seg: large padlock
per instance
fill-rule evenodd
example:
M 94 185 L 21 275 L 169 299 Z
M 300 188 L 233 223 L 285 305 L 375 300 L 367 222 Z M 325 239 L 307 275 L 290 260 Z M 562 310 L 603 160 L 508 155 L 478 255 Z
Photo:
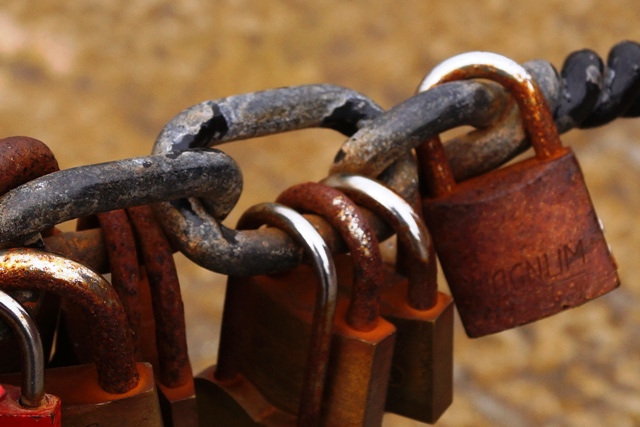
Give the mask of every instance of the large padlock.
M 238 224 L 238 228 L 256 228 L 265 223 L 285 231 L 300 244 L 313 267 L 304 265 L 305 283 L 299 283 L 300 287 L 316 289 L 312 326 L 305 336 L 298 330 L 291 333 L 297 325 L 285 320 L 292 315 L 282 311 L 276 320 L 262 309 L 268 302 L 255 299 L 253 281 L 258 280 L 274 290 L 274 298 L 288 298 L 281 277 L 272 278 L 264 276 L 254 278 L 230 277 L 227 288 L 220 339 L 218 365 L 210 367 L 197 376 L 195 380 L 200 421 L 202 426 L 209 425 L 215 420 L 222 425 L 245 426 L 263 425 L 274 426 L 319 426 L 337 294 L 337 280 L 331 253 L 323 239 L 311 225 L 299 213 L 280 205 L 271 203 L 254 206 L 242 215 Z M 296 391 L 299 395 L 285 405 L 277 405 L 272 396 L 291 383 L 291 373 L 302 372 Z M 253 359 L 261 361 L 266 370 L 265 375 L 271 375 L 272 380 L 263 378 L 262 386 L 248 379 L 246 369 Z M 282 345 L 273 354 L 262 346 L 247 346 L 259 342 L 259 334 L 265 335 L 263 340 L 274 340 Z M 303 356 L 296 365 L 283 364 L 282 360 L 289 360 L 290 351 Z M 284 281 L 292 273 L 296 279 L 299 268 L 290 273 L 283 273 Z M 250 322 L 250 317 L 263 322 Z M 278 329 L 272 327 L 280 320 Z M 282 337 L 292 337 L 288 342 Z
M 45 390 L 61 398 L 64 426 L 112 425 L 153 426 L 163 425 L 151 365 L 144 363 L 136 363 L 131 335 L 124 310 L 115 292 L 104 278 L 83 265 L 54 254 L 24 248 L 0 251 L 0 289 L 45 289 L 82 307 L 85 315 L 85 321 L 91 324 L 91 340 L 85 344 L 91 346 L 95 364 L 83 365 L 49 369 L 45 370 Z M 20 379 L 2 376 L 0 382 L 16 384 Z
M 422 87 L 427 88 L 439 83 L 466 78 L 484 78 L 496 81 L 508 88 L 517 101 L 529 139 L 535 151 L 536 156 L 456 184 L 438 137 L 428 141 L 419 150 L 423 174 L 427 179 L 432 194 L 423 199 L 423 213 L 433 238 L 436 250 L 467 333 L 471 337 L 478 337 L 522 325 L 582 304 L 615 289 L 619 284 L 615 263 L 605 240 L 600 222 L 596 215 L 578 163 L 571 149 L 562 146 L 550 111 L 534 80 L 521 66 L 503 56 L 482 52 L 474 52 L 453 57 L 436 67 L 428 77 Z
M 310 182 L 289 188 L 278 197 L 277 201 L 299 210 L 319 214 L 338 230 L 350 251 L 353 261 L 353 284 L 350 298 L 338 297 L 333 339 L 323 412 L 323 426 L 378 426 L 382 423 L 396 332 L 393 325 L 379 316 L 380 295 L 383 282 L 383 264 L 377 239 L 365 217 L 356 204 L 339 191 L 324 185 Z M 309 304 L 312 296 L 302 280 L 288 283 L 289 304 L 298 306 L 296 315 L 301 317 L 295 320 L 303 325 L 311 322 L 305 305 Z M 269 286 L 263 286 L 266 295 L 269 290 Z
M 141 337 L 141 353 L 145 355 L 150 353 L 150 357 L 144 359 L 153 363 L 164 421 L 166 427 L 196 427 L 198 423 L 195 391 L 192 371 L 188 353 L 184 309 L 178 277 L 171 247 L 149 206 L 145 205 L 126 209 L 132 224 L 140 253 L 144 262 L 144 269 L 153 315 L 150 323 L 155 331 L 155 340 Z M 155 344 L 149 349 L 142 345 L 147 340 Z
M 0 425 L 4 427 L 17 427 L 42 426 L 57 427 L 61 426 L 61 402 L 58 397 L 44 392 L 44 367 L 45 363 L 42 343 L 35 323 L 21 305 L 8 295 L 0 290 L 0 316 L 10 327 L 19 338 L 18 342 L 21 348 L 23 358 L 21 387 L 10 385 L 0 385 Z
M 399 257 L 404 257 L 404 271 L 400 274 L 394 272 L 390 265 L 386 265 L 386 281 L 381 300 L 381 315 L 396 327 L 397 333 L 385 410 L 424 422 L 435 423 L 450 405 L 453 398 L 453 300 L 449 295 L 439 292 L 437 286 L 437 266 L 434 249 L 427 229 L 419 215 L 405 200 L 383 185 L 366 177 L 353 175 L 332 175 L 321 182 L 342 191 L 358 204 L 381 216 L 396 231 L 398 248 L 405 248 Z M 352 268 L 342 265 L 343 257 L 336 261 L 340 284 L 352 282 L 349 277 L 343 278 Z

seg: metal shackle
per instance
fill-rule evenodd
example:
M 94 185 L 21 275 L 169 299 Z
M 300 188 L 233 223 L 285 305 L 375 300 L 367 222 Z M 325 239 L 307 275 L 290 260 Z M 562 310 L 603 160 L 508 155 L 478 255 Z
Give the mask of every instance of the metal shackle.
M 563 151 L 562 147 L 552 114 L 541 91 L 532 77 L 522 66 L 503 56 L 487 52 L 470 52 L 455 56 L 436 66 L 419 87 L 419 91 L 427 90 L 439 84 L 461 79 L 484 78 L 495 81 L 508 89 L 515 99 L 519 107 L 522 120 L 538 159 L 546 160 Z M 440 138 L 435 136 L 416 148 L 419 164 L 425 179 L 434 195 L 441 195 L 450 193 L 455 185 L 454 173 L 448 161 Z
M 41 405 L 45 396 L 44 385 L 44 374 L 45 364 L 42 344 L 38 330 L 34 321 L 20 304 L 6 293 L 0 291 L 0 316 L 14 332 L 19 337 L 18 341 L 22 351 L 23 358 L 21 391 L 20 404 L 26 407 L 37 407 Z
M 135 360 L 132 337 L 122 305 L 111 285 L 101 276 L 85 266 L 58 255 L 27 248 L 18 248 L 0 251 L 0 290 L 35 289 L 47 291 L 67 299 L 83 309 L 86 319 L 91 323 L 93 355 L 97 368 L 99 385 L 107 392 L 118 394 L 127 392 L 137 385 L 139 378 Z
M 509 58 L 491 52 L 468 52 L 450 58 L 437 65 L 425 78 L 418 88 L 419 92 L 425 91 L 439 84 L 453 81 L 477 78 L 482 78 L 494 81 L 507 88 L 514 97 L 520 109 L 524 125 L 535 149 L 537 157 L 542 160 L 553 156 L 562 147 L 554 120 L 544 95 L 531 75 L 526 69 Z
M 352 255 L 354 267 L 354 281 L 351 298 L 347 313 L 347 324 L 354 329 L 360 331 L 369 331 L 374 329 L 378 323 L 381 287 L 382 267 L 383 263 L 378 241 L 366 218 L 355 203 L 338 190 L 318 183 L 308 182 L 291 187 L 280 194 L 276 201 L 294 209 L 319 214 L 338 230 Z
M 298 415 L 298 426 L 316 426 L 320 419 L 324 387 L 326 378 L 338 289 L 337 277 L 332 255 L 326 243 L 312 225 L 303 217 L 291 208 L 275 203 L 263 203 L 252 207 L 245 212 L 238 221 L 238 229 L 259 227 L 264 224 L 281 229 L 292 236 L 304 249 L 306 256 L 311 262 L 318 277 L 318 282 L 311 334 L 310 346 L 302 386 L 300 409 Z
M 376 181 L 369 178 L 357 175 L 338 174 L 325 178 L 321 183 L 338 189 L 346 194 L 356 203 L 380 215 L 396 232 L 399 244 L 403 245 L 410 259 L 406 264 L 407 269 L 406 274 L 409 280 L 408 293 L 408 302 L 410 306 L 418 310 L 426 310 L 434 306 L 437 301 L 437 266 L 433 244 L 425 224 L 413 208 L 405 200 L 388 188 Z

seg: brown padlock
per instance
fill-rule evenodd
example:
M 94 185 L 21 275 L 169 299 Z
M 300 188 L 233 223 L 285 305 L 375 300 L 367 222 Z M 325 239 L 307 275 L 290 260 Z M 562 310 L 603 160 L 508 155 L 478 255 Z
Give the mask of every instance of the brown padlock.
M 149 206 L 138 206 L 126 209 L 134 229 L 138 247 L 143 259 L 151 301 L 155 333 L 155 346 L 150 349 L 152 353 L 150 361 L 155 363 L 156 380 L 165 427 L 196 427 L 198 423 L 195 391 L 192 371 L 188 353 L 184 310 L 178 277 L 171 248 L 169 243 Z M 143 355 L 149 350 L 140 349 Z
M 427 78 L 422 87 L 427 88 L 439 83 L 468 78 L 486 78 L 504 85 L 517 100 L 528 136 L 535 151 L 536 156 L 456 184 L 438 138 L 427 141 L 418 150 L 422 172 L 427 179 L 432 194 L 423 199 L 423 212 L 443 269 L 467 333 L 471 337 L 478 337 L 522 325 L 579 305 L 615 289 L 619 284 L 615 263 L 604 238 L 601 225 L 596 215 L 578 163 L 571 149 L 562 146 L 551 114 L 545 100 L 531 76 L 518 64 L 502 56 L 484 52 L 472 52 L 455 57 L 440 64 Z
M 323 412 L 323 426 L 378 426 L 382 423 L 396 332 L 393 325 L 379 316 L 380 295 L 383 281 L 383 265 L 378 242 L 369 224 L 356 204 L 339 191 L 325 185 L 314 183 L 305 183 L 289 188 L 278 197 L 277 201 L 296 209 L 319 214 L 338 230 L 350 251 L 353 261 L 353 284 L 350 298 L 338 297 L 333 342 L 330 359 Z M 290 282 L 288 290 L 290 297 L 288 304 L 298 304 L 299 322 L 308 324 L 309 316 L 304 314 L 304 305 L 309 303 L 309 291 L 302 283 Z M 270 289 L 263 286 L 266 295 Z
M 135 362 L 132 339 L 124 311 L 116 294 L 105 279 L 83 265 L 60 256 L 32 249 L 10 249 L 0 252 L 0 289 L 32 289 L 47 290 L 79 305 L 83 308 L 86 320 L 92 324 L 92 339 L 86 344 L 92 347 L 95 364 L 49 369 L 45 370 L 45 390 L 62 398 L 62 415 L 65 426 L 110 425 L 157 426 L 162 424 L 151 365 Z M 0 382 L 16 383 L 20 379 L 0 377 Z
M 313 319 L 311 327 L 303 334 L 298 330 L 293 334 L 289 334 L 296 325 L 285 321 L 290 312 L 268 313 L 263 310 L 268 301 L 256 300 L 252 281 L 257 280 L 274 290 L 274 298 L 289 299 L 280 276 L 273 278 L 262 276 L 254 278 L 230 277 L 227 288 L 220 339 L 218 365 L 209 368 L 195 378 L 200 422 L 203 427 L 217 420 L 222 425 L 245 426 L 263 425 L 274 426 L 319 426 L 337 292 L 337 280 L 331 253 L 321 236 L 300 214 L 284 206 L 270 203 L 254 206 L 244 213 L 238 224 L 238 228 L 256 228 L 265 223 L 284 230 L 302 246 L 307 257 L 314 267 L 303 265 L 306 283 L 299 286 L 310 289 L 315 287 L 316 298 L 311 307 Z M 265 391 L 277 392 L 291 383 L 289 379 L 292 372 L 298 372 L 298 367 L 302 373 L 296 388 L 298 395 L 293 402 L 287 402 L 288 412 L 267 397 Z M 246 369 L 253 358 L 265 363 L 266 370 L 265 374 L 273 377 L 274 381 L 264 381 L 262 389 L 246 377 Z M 266 335 L 262 341 L 280 337 L 281 346 L 276 355 L 259 346 L 252 345 L 260 341 L 259 334 Z M 295 366 L 281 363 L 289 357 L 288 352 L 294 352 L 302 356 Z M 284 321 L 277 330 L 268 328 L 284 317 Z M 284 279 L 291 273 L 295 281 L 299 268 L 283 275 Z M 277 389 L 264 390 L 265 382 L 268 387 L 274 385 Z M 292 336 L 290 341 L 281 340 L 283 336 Z M 263 321 L 251 323 L 249 317 Z M 271 318 L 269 314 L 280 315 L 279 319 Z
M 397 333 L 385 410 L 424 422 L 435 423 L 453 401 L 453 301 L 451 297 L 437 290 L 437 266 L 434 249 L 427 229 L 419 215 L 405 200 L 383 185 L 366 177 L 354 175 L 332 175 L 321 182 L 338 189 L 360 205 L 380 215 L 397 233 L 398 246 L 403 248 L 404 274 L 395 273 L 390 265 L 386 265 L 386 276 L 381 301 L 381 315 L 396 327 Z M 348 274 L 351 270 L 348 258 L 344 257 L 336 260 L 340 284 L 351 283 Z

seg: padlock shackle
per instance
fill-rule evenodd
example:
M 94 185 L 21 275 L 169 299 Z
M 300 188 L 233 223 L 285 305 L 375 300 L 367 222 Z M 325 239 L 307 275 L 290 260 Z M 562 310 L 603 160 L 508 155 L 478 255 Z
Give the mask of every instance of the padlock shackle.
M 479 78 L 495 81 L 506 88 L 514 98 L 519 108 L 524 127 L 539 160 L 546 160 L 563 151 L 562 146 L 552 113 L 542 92 L 533 78 L 523 67 L 510 59 L 498 54 L 487 52 L 468 52 L 449 58 L 438 65 L 427 75 L 418 88 L 418 92 L 424 92 L 440 84 L 460 80 Z M 440 138 L 435 136 L 416 148 L 424 181 L 428 183 L 433 195 L 440 196 L 451 192 L 455 184 L 454 174 L 447 160 Z
M 20 404 L 26 407 L 34 408 L 41 406 L 45 395 L 44 386 L 44 371 L 45 367 L 44 354 L 40 335 L 35 322 L 21 305 L 9 295 L 0 290 L 0 316 L 9 326 L 17 336 L 23 358 L 21 391 Z
M 313 182 L 307 182 L 290 187 L 279 195 L 276 201 L 297 210 L 318 214 L 330 223 L 337 230 L 349 249 L 353 260 L 354 270 L 354 282 L 352 288 L 351 300 L 348 308 L 346 321 L 349 326 L 358 331 L 370 331 L 376 328 L 379 317 L 380 296 L 382 287 L 383 265 L 378 240 L 365 216 L 358 206 L 343 193 L 331 187 Z
M 83 309 L 86 319 L 91 323 L 93 355 L 97 368 L 99 384 L 105 392 L 118 394 L 127 392 L 137 385 L 139 378 L 135 360 L 131 332 L 122 306 L 113 288 L 103 277 L 81 264 L 58 255 L 29 248 L 16 248 L 0 251 L 0 289 L 4 290 L 33 289 L 44 290 L 65 298 Z
M 505 87 L 515 99 L 520 109 L 524 126 L 539 159 L 544 160 L 551 157 L 561 150 L 562 146 L 552 113 L 542 92 L 529 72 L 516 62 L 504 56 L 488 52 L 467 52 L 448 59 L 436 66 L 425 78 L 418 88 L 418 92 L 423 92 L 439 84 L 464 79 L 482 78 L 494 81 Z
M 302 246 L 307 257 L 311 262 L 318 277 L 318 282 L 309 350 L 305 372 L 302 385 L 300 408 L 298 414 L 297 425 L 302 427 L 318 425 L 320 420 L 332 335 L 338 288 L 337 275 L 331 252 L 323 238 L 304 217 L 292 209 L 276 203 L 264 203 L 253 206 L 242 215 L 238 222 L 237 229 L 257 228 L 264 224 L 281 229 L 290 235 Z
M 407 267 L 406 275 L 408 279 L 408 305 L 417 310 L 427 310 L 433 307 L 437 302 L 438 293 L 437 280 L 437 266 L 433 244 L 429 233 L 424 223 L 416 211 L 404 199 L 388 188 L 373 179 L 357 175 L 337 174 L 325 178 L 322 183 L 338 189 L 346 194 L 354 201 L 360 205 L 378 214 L 393 228 L 397 235 L 399 245 L 403 245 L 411 259 L 406 263 Z
M 144 205 L 126 209 L 131 221 L 136 237 L 145 268 L 151 296 L 156 335 L 156 349 L 158 358 L 159 370 L 158 380 L 163 385 L 170 388 L 175 388 L 188 383 L 193 376 L 188 354 L 184 308 L 178 277 L 171 247 L 159 224 L 156 219 L 150 206 Z

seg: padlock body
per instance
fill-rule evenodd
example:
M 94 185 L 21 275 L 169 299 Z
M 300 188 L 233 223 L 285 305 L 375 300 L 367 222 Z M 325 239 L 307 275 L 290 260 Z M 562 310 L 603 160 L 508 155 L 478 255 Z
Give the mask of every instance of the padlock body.
M 163 385 L 159 383 L 156 384 L 162 416 L 164 421 L 164 427 L 196 427 L 200 424 L 198 423 L 195 388 L 192 379 L 184 385 L 172 388 Z
M 383 292 L 381 307 L 381 315 L 396 327 L 397 333 L 385 410 L 426 423 L 434 424 L 451 404 L 453 399 L 453 314 L 454 310 L 453 299 L 448 295 L 439 292 L 436 305 L 428 310 L 416 310 L 407 303 L 407 289 L 408 281 L 404 280 Z
M 50 394 L 46 394 L 43 402 L 40 407 L 34 408 L 26 408 L 20 405 L 19 401 L 21 394 L 20 387 L 13 385 L 4 385 L 0 387 L 0 426 L 5 427 L 61 427 L 61 403 L 60 398 Z
M 466 331 L 470 337 L 478 337 L 529 323 L 579 305 L 615 289 L 619 284 L 615 263 L 607 245 L 576 158 L 570 149 L 566 148 L 548 160 L 532 158 L 460 183 L 446 196 L 423 199 L 423 212 L 444 272 Z
M 282 411 L 269 402 L 260 391 L 240 373 L 231 381 L 221 382 L 215 378 L 216 366 L 211 366 L 195 377 L 199 426 L 206 427 L 214 425 L 242 427 L 266 426 L 291 427 L 297 426 L 297 418 L 292 414 Z
M 244 296 L 253 302 L 249 311 L 251 318 L 245 321 L 248 337 L 243 355 L 242 373 L 274 405 L 290 413 L 297 413 L 300 403 L 301 386 L 307 361 L 316 289 L 316 274 L 309 266 L 301 266 L 293 271 L 273 276 L 257 276 L 245 279 L 252 282 Z M 351 329 L 344 321 L 349 302 L 348 298 L 339 297 L 336 310 L 323 405 L 323 426 L 380 426 L 384 410 L 384 405 L 395 337 L 395 328 L 381 317 L 374 331 L 361 332 Z
M 137 368 L 140 378 L 138 385 L 127 393 L 121 394 L 114 394 L 108 393 L 101 389 L 98 383 L 96 366 L 92 364 L 49 369 L 45 370 L 45 390 L 59 397 L 62 402 L 62 427 L 108 426 L 112 425 L 125 426 L 156 427 L 163 424 L 151 365 L 144 363 L 138 363 Z M 0 375 L 0 383 L 19 384 L 20 376 L 14 374 Z
M 453 399 L 453 316 L 454 308 L 453 299 L 448 295 L 438 292 L 436 305 L 428 310 L 417 310 L 410 306 L 408 299 L 408 290 L 409 282 L 407 278 L 395 272 L 393 266 L 386 263 L 384 285 L 381 296 L 380 315 L 396 327 L 396 337 L 385 407 L 385 411 L 427 423 L 435 423 L 451 404 Z M 334 258 L 339 277 L 340 291 L 346 294 L 351 293 L 352 274 L 353 268 L 350 255 L 341 255 Z

